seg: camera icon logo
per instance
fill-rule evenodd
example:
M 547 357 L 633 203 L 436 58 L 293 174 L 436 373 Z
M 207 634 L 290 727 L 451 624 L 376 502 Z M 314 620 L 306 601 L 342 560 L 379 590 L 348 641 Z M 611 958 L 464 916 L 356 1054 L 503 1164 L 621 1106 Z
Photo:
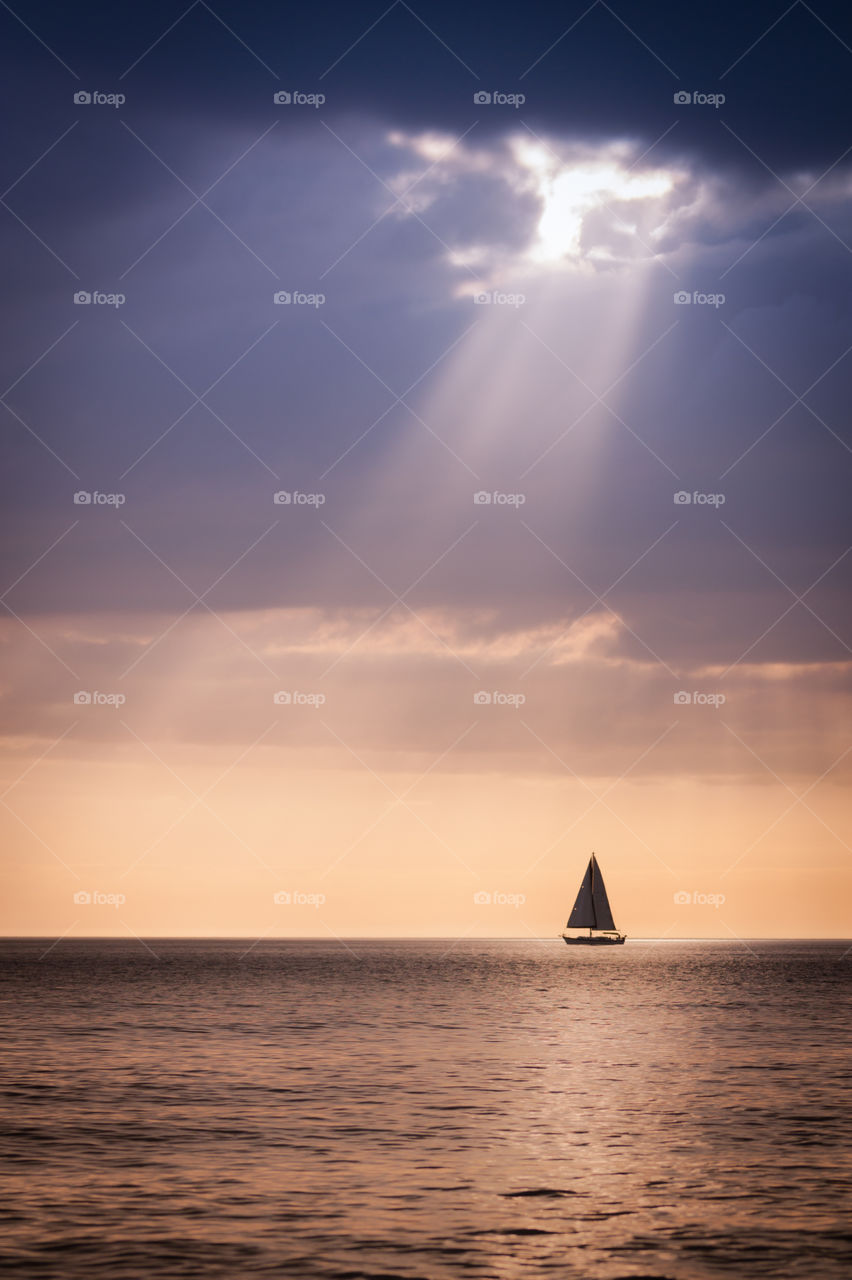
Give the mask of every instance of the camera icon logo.
M 478 91 L 473 94 L 473 102 L 477 105 L 486 105 L 491 103 L 492 99 L 491 93 L 486 91 Z
M 73 304 L 82 305 L 91 304 L 92 296 L 90 292 L 81 290 L 74 293 Z
M 290 92 L 286 91 L 278 91 L 274 93 L 273 98 L 274 103 L 278 105 L 286 105 L 292 103 L 292 96 Z
M 474 494 L 474 505 L 487 505 L 492 503 L 492 494 L 486 491 L 479 491 Z
M 273 703 L 276 705 L 289 705 L 292 701 L 292 694 L 288 691 L 278 691 L 273 696 Z
M 492 701 L 492 693 L 485 691 L 479 691 L 473 695 L 473 701 L 475 705 L 489 705 Z
M 492 301 L 492 295 L 488 292 L 483 292 L 474 295 L 474 304 L 481 305 L 490 304 Z
M 292 496 L 290 492 L 284 491 L 278 491 L 274 494 L 273 501 L 275 505 L 290 505 L 292 502 Z
M 277 291 L 274 295 L 274 303 L 277 305 L 286 305 L 291 303 L 292 299 L 290 292 L 282 291 Z
M 683 691 L 679 691 L 673 695 L 673 703 L 676 705 L 687 705 L 692 703 L 692 696 L 689 692 Z
M 682 305 L 687 305 L 691 303 L 691 296 L 689 292 L 684 290 L 674 292 L 673 299 L 675 304 Z
M 92 702 L 92 694 L 87 691 L 79 691 L 73 695 L 73 703 L 76 705 L 90 705 Z
M 276 905 L 290 905 L 292 900 L 290 892 L 284 891 L 279 891 L 273 894 L 273 900 Z
M 675 905 L 683 905 L 690 904 L 693 896 L 687 891 L 676 891 L 673 896 Z
M 687 491 L 682 490 L 674 492 L 673 499 L 675 505 L 688 505 L 692 503 L 692 495 Z
M 92 501 L 92 494 L 86 491 L 76 491 L 73 500 L 75 505 L 90 505 Z
M 90 905 L 92 902 L 92 896 L 90 892 L 81 890 L 73 893 L 73 902 L 77 905 Z
M 491 904 L 492 896 L 489 892 L 483 891 L 478 891 L 473 896 L 474 903 L 477 905 L 486 905 Z
M 74 93 L 73 98 L 74 103 L 80 105 L 87 104 L 91 104 L 92 100 L 92 96 L 90 92 L 81 90 Z
M 692 93 L 685 91 L 678 91 L 674 93 L 673 98 L 674 104 L 679 105 L 686 105 L 692 103 Z

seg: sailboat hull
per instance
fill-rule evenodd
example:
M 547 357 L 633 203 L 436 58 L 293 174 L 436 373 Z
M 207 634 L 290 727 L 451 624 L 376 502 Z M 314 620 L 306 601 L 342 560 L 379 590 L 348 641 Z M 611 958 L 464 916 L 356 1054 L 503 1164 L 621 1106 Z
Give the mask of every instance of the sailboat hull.
M 583 936 L 571 937 L 563 935 L 563 939 L 566 945 L 601 946 L 622 945 L 625 941 L 625 936 L 620 934 L 616 936 Z

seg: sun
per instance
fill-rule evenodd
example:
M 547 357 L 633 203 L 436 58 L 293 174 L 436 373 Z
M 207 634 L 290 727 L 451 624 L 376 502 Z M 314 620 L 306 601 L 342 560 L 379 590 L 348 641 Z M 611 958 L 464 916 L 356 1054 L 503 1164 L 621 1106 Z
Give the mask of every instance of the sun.
M 541 264 L 556 264 L 583 258 L 582 237 L 585 218 L 595 211 L 607 211 L 615 227 L 623 234 L 637 235 L 637 227 L 628 223 L 610 206 L 627 201 L 645 201 L 663 198 L 675 187 L 676 174 L 662 169 L 634 173 L 617 152 L 566 163 L 546 146 L 520 138 L 513 141 L 512 148 L 517 164 L 530 175 L 533 187 L 542 202 L 542 211 L 527 256 L 530 261 Z
M 463 232 L 455 235 L 452 226 L 441 226 L 449 261 L 467 274 L 459 281 L 457 297 L 473 296 L 487 283 L 497 284 L 528 273 L 551 274 L 554 268 L 574 271 L 607 266 L 626 266 L 658 258 L 671 213 L 690 175 L 672 166 L 647 167 L 634 142 L 617 138 L 604 143 L 541 139 L 531 133 L 513 133 L 479 148 L 437 133 L 410 135 L 395 130 L 386 136 L 390 145 L 428 163 L 425 171 L 405 170 L 395 173 L 387 185 L 398 196 L 399 216 L 425 216 L 437 207 L 441 212 L 476 209 L 477 201 L 483 202 L 483 227 L 491 227 L 492 237 L 471 235 L 470 218 L 462 218 Z M 495 232 L 488 205 L 497 191 L 504 206 L 508 221 Z M 529 219 L 526 242 L 519 246 L 511 214 L 513 207 Z

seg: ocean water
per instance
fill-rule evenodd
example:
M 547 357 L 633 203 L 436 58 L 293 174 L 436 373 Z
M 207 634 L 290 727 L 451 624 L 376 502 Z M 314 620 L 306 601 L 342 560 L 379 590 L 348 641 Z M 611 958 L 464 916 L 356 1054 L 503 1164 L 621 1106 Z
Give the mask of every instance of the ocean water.
M 299 941 L 243 942 L 148 940 L 156 957 L 135 941 L 63 940 L 42 958 L 43 941 L 0 942 L 3 1005 L 1 1259 L 8 1275 L 46 1277 L 384 1277 L 508 1280 L 541 1276 L 598 1278 L 837 1277 L 850 1275 L 849 957 L 843 943 L 628 942 L 626 947 L 582 950 L 551 941 L 370 942 Z

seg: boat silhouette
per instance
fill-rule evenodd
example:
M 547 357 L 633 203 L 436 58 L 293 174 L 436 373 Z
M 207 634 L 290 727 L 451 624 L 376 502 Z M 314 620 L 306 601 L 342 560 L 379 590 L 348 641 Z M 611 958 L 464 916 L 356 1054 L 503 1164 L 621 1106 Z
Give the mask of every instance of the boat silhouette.
M 626 936 L 616 928 L 599 865 L 593 851 L 573 907 L 567 922 L 566 929 L 589 929 L 589 935 L 569 936 L 563 932 L 562 937 L 567 945 L 623 945 Z

